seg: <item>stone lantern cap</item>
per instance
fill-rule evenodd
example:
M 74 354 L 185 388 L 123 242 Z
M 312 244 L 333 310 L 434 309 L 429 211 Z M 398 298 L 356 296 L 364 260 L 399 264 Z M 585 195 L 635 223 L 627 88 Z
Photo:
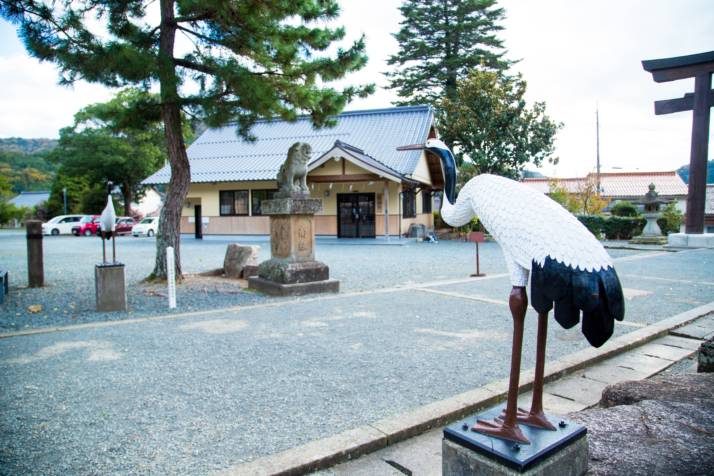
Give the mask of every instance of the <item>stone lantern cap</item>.
M 646 212 L 651 212 L 659 210 L 661 204 L 669 203 L 669 201 L 660 198 L 658 192 L 655 191 L 655 184 L 651 183 L 648 187 L 649 189 L 641 202 L 644 206 Z

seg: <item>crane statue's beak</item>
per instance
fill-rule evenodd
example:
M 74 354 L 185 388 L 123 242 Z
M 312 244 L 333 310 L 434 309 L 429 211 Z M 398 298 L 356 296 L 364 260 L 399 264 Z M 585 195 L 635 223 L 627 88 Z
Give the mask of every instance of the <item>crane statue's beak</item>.
M 424 150 L 425 148 L 425 144 L 414 144 L 410 145 L 406 145 L 397 147 L 398 152 L 399 151 L 418 150 Z

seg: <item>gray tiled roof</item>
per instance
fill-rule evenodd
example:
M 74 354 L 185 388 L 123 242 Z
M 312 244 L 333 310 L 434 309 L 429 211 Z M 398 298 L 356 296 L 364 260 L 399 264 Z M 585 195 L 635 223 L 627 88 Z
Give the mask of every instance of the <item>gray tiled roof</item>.
M 43 191 L 37 192 L 22 192 L 18 195 L 10 200 L 8 202 L 18 207 L 26 207 L 31 208 L 40 204 L 48 200 L 51 192 Z
M 232 125 L 204 131 L 187 149 L 191 167 L 191 179 L 193 183 L 210 182 L 274 180 L 281 163 L 285 160 L 288 149 L 294 142 L 301 141 L 311 144 L 313 152 L 312 160 L 317 159 L 334 146 L 338 140 L 363 150 L 365 154 L 387 167 L 405 176 L 413 173 L 421 153 L 417 151 L 400 152 L 396 150 L 396 146 L 426 142 L 433 120 L 433 110 L 428 106 L 407 106 L 382 109 L 344 112 L 337 117 L 337 124 L 334 128 L 314 129 L 306 115 L 293 122 L 264 120 L 255 124 L 251 132 L 258 139 L 254 142 L 247 142 L 236 135 L 236 127 Z M 171 171 L 167 165 L 145 180 L 144 184 L 157 184 L 168 183 Z

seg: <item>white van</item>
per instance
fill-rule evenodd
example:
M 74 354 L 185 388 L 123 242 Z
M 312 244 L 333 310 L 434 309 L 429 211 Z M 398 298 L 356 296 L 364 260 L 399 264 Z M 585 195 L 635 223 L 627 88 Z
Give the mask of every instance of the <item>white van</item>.
M 131 232 L 134 237 L 143 236 L 151 237 L 155 236 L 158 231 L 159 217 L 147 217 L 142 219 L 138 224 L 134 225 Z
M 72 227 L 79 225 L 80 222 L 86 215 L 60 215 L 51 219 L 47 222 L 42 224 L 42 229 L 43 235 L 49 235 L 72 234 Z

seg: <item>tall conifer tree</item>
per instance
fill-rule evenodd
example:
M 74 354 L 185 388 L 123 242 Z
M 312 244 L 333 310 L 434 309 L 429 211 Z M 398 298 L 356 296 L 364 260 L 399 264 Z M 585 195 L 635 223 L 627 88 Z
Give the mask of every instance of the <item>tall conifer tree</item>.
M 302 112 L 309 113 L 315 126 L 324 126 L 354 97 L 370 94 L 372 86 L 348 87 L 340 91 L 322 85 L 361 68 L 367 60 L 362 39 L 332 56 L 324 53 L 333 43 L 344 37 L 344 29 L 324 27 L 322 22 L 336 18 L 339 10 L 336 0 L 242 0 L 222 1 L 200 0 L 158 0 L 158 7 L 150 0 L 0 0 L 0 15 L 17 24 L 28 51 L 39 60 L 57 62 L 61 72 L 61 82 L 68 83 L 81 79 L 114 87 L 137 85 L 146 88 L 159 83 L 159 101 L 137 104 L 137 116 L 162 119 L 171 175 L 159 229 L 154 276 L 166 278 L 166 247 L 175 247 L 177 276 L 181 276 L 179 227 L 181 212 L 190 182 L 190 170 L 182 134 L 182 110 L 203 118 L 208 125 L 216 126 L 235 120 L 241 134 L 248 137 L 251 125 L 260 117 L 278 117 L 290 120 Z M 177 47 L 177 34 L 187 39 L 181 47 Z M 191 79 L 198 88 L 181 87 Z
M 496 0 L 405 0 L 400 8 L 403 18 L 400 30 L 395 36 L 399 43 L 399 52 L 389 58 L 388 64 L 396 66 L 393 72 L 387 74 L 392 89 L 396 89 L 400 98 L 399 104 L 435 104 L 444 97 L 455 99 L 458 80 L 465 78 L 470 70 L 475 68 L 499 71 L 506 69 L 510 63 L 504 57 L 505 51 L 502 40 L 496 35 L 503 29 L 499 23 L 504 19 L 504 10 L 496 6 Z

